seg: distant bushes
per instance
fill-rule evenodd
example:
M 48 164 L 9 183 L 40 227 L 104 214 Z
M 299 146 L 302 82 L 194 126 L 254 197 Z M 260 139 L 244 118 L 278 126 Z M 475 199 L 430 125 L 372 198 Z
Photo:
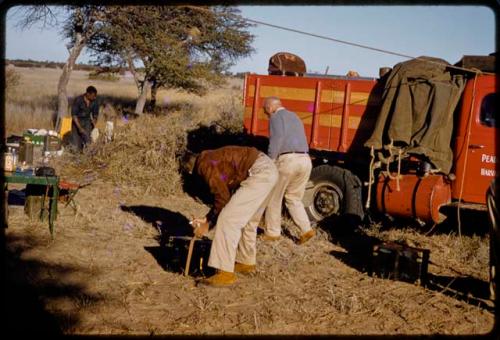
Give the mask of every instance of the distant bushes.
M 45 61 L 37 61 L 29 59 L 27 60 L 13 59 L 15 60 L 5 59 L 5 65 L 12 65 L 16 67 L 31 68 L 43 68 L 58 69 L 62 69 L 65 63 L 61 62 Z M 74 70 L 86 71 L 93 72 L 98 72 L 104 70 L 111 70 L 113 74 L 119 72 L 124 74 L 125 70 L 121 68 L 105 66 L 84 64 L 76 64 L 73 69 Z M 141 71 L 144 69 L 142 67 L 137 69 L 137 71 Z
M 16 71 L 14 67 L 10 65 L 6 67 L 5 72 L 5 89 L 7 94 L 8 94 L 20 84 L 21 79 L 21 75 Z
M 44 61 L 37 61 L 29 59 L 27 60 L 17 60 L 19 59 L 11 60 L 7 59 L 5 62 L 8 64 L 18 67 L 31 68 L 49 68 L 54 69 L 61 68 L 66 64 L 62 62 Z M 76 70 L 92 71 L 98 68 L 98 67 L 94 65 L 80 64 L 76 64 L 73 69 Z
M 116 82 L 120 80 L 120 76 L 118 74 L 114 73 L 103 73 L 91 72 L 90 74 L 89 72 L 88 78 L 91 80 L 98 80 L 105 81 Z

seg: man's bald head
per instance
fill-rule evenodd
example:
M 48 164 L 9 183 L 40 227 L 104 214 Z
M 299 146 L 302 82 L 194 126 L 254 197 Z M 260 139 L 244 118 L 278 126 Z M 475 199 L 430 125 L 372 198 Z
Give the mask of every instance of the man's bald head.
M 282 104 L 279 98 L 274 96 L 269 97 L 265 98 L 263 108 L 264 108 L 264 112 L 269 115 L 274 113 L 279 107 L 282 107 Z

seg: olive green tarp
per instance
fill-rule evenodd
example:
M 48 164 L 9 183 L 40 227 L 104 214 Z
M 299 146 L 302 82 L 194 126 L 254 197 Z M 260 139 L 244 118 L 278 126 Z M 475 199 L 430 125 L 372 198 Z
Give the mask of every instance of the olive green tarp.
M 365 146 L 380 150 L 379 155 L 387 154 L 387 150 L 393 145 L 400 148 L 404 156 L 412 154 L 424 156 L 438 171 L 448 174 L 451 168 L 453 156 L 450 144 L 453 130 L 453 114 L 459 100 L 464 87 L 465 81 L 462 75 L 452 75 L 447 67 L 448 63 L 441 59 L 426 57 L 421 57 L 397 64 L 389 74 L 384 87 L 381 108 L 372 134 Z

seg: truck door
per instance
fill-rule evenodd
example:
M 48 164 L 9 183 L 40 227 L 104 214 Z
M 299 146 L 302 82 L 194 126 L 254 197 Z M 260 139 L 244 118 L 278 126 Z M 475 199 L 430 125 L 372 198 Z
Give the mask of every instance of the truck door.
M 456 180 L 453 184 L 452 193 L 454 199 L 461 199 L 465 202 L 485 204 L 485 195 L 489 185 L 496 174 L 495 170 L 496 160 L 496 145 L 495 141 L 497 126 L 496 118 L 498 107 L 498 95 L 495 91 L 495 76 L 478 76 L 474 90 L 474 80 L 469 81 L 464 91 L 459 119 L 454 151 Z M 476 95 L 473 100 L 474 91 Z

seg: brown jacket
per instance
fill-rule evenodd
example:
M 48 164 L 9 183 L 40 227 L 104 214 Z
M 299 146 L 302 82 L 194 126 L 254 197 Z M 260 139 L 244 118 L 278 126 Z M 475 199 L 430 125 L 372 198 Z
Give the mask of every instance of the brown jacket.
M 241 182 L 248 177 L 248 172 L 258 157 L 260 152 L 254 147 L 228 146 L 217 149 L 204 151 L 199 155 L 195 165 L 194 172 L 198 174 L 208 184 L 210 191 L 214 197 L 214 205 L 207 217 L 211 224 L 214 225 L 221 210 L 229 201 L 231 196 L 238 188 Z

